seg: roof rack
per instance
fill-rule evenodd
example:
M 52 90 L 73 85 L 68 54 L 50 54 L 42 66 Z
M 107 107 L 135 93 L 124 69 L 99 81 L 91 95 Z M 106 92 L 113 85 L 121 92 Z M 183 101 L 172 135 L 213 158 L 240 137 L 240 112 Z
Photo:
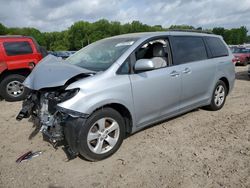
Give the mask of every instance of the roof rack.
M 167 29 L 167 31 L 172 31 L 187 32 L 193 32 L 200 33 L 213 34 L 211 31 L 198 30 L 192 29 Z

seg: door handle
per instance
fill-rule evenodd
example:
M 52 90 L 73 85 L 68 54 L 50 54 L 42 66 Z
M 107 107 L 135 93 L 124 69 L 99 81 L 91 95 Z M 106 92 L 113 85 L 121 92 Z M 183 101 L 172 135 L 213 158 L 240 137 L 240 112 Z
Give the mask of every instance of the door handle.
M 183 72 L 185 74 L 191 73 L 191 69 L 189 68 L 185 68 Z
M 176 71 L 172 71 L 170 74 L 170 76 L 174 77 L 178 77 L 180 74 Z

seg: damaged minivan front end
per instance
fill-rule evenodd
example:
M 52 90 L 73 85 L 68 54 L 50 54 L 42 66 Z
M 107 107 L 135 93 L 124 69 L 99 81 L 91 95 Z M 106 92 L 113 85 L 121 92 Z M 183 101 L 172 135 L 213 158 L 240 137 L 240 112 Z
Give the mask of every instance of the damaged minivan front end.
M 78 155 L 76 148 L 74 135 L 72 137 L 72 131 L 76 131 L 74 129 L 75 121 L 83 121 L 88 115 L 83 113 L 61 107 L 58 104 L 62 103 L 72 98 L 78 94 L 80 90 L 79 88 L 67 89 L 67 86 L 76 81 L 94 75 L 94 72 L 90 72 L 72 65 L 64 64 L 60 59 L 50 56 L 43 60 L 34 71 L 31 74 L 24 83 L 24 85 L 30 88 L 31 92 L 23 102 L 23 105 L 21 110 L 17 116 L 16 119 L 20 121 L 24 118 L 32 118 L 33 122 L 37 125 L 41 131 L 55 147 L 58 143 L 66 141 L 68 148 L 67 146 L 68 157 L 72 158 Z M 61 73 L 64 68 L 67 73 L 71 70 L 71 74 L 61 74 L 58 72 L 58 68 Z M 38 79 L 42 74 L 42 82 Z M 49 79 L 49 83 L 46 83 L 45 79 Z M 46 72 L 52 72 L 48 75 L 46 75 Z M 47 86 L 50 84 L 51 87 L 44 87 Z M 54 84 L 51 80 L 55 80 Z

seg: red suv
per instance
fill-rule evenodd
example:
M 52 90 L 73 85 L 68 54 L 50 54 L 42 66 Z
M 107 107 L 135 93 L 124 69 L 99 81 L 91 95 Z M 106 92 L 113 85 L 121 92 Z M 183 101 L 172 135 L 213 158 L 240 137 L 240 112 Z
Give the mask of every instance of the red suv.
M 0 36 L 0 96 L 7 101 L 15 101 L 22 100 L 29 90 L 23 86 L 22 83 L 29 74 L 34 67 L 47 53 L 32 37 L 22 36 Z

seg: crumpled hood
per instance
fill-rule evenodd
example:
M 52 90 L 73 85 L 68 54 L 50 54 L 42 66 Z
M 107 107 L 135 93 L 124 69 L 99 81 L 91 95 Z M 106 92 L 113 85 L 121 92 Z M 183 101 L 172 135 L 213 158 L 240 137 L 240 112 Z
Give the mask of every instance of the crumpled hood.
M 43 88 L 47 88 L 54 87 L 62 86 L 70 79 L 78 75 L 86 73 L 91 73 L 91 71 L 79 67 L 65 62 L 62 60 L 52 55 L 48 55 L 41 61 L 38 64 L 33 70 L 29 76 L 26 79 L 23 84 L 30 89 L 35 90 L 39 90 Z

